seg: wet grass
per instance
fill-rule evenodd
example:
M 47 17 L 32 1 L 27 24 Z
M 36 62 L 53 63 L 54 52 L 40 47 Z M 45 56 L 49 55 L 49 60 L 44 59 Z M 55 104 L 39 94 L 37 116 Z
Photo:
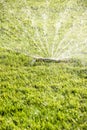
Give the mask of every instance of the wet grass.
M 52 63 L 36 62 L 32 67 L 30 63 L 31 63 L 32 59 L 24 55 L 3 49 L 0 49 L 0 103 L 0 129 L 3 130 L 19 130 L 23 129 L 36 130 L 34 129 L 41 130 L 63 130 L 61 129 L 71 130 L 75 129 L 76 130 L 80 129 L 82 130 L 86 130 L 87 126 L 87 66 L 83 66 L 79 61 L 75 62 L 63 63 Z
M 29 47 L 34 45 L 32 39 L 34 31 L 31 26 L 31 22 L 28 18 L 27 20 L 25 14 L 23 11 L 27 9 L 28 5 L 32 9 L 37 17 L 35 18 L 39 18 L 38 14 L 38 9 L 42 11 L 45 7 L 44 0 L 40 0 L 38 1 L 34 0 L 30 0 L 26 3 L 25 1 L 15 0 L 14 2 L 11 0 L 6 1 L 0 0 L 0 34 L 1 32 L 0 39 L 0 130 L 86 130 L 87 128 L 87 64 L 83 59 L 81 63 L 81 60 L 73 59 L 68 62 L 62 62 L 58 63 L 38 61 L 39 62 L 34 62 L 32 58 L 24 54 L 25 50 L 35 52 L 35 50 Z M 72 6 L 72 3 L 76 2 L 74 6 L 75 9 L 68 20 L 65 26 L 62 27 L 60 34 L 60 41 L 64 35 L 72 24 L 76 17 L 81 15 L 85 10 L 87 6 L 86 0 L 81 1 L 79 0 L 70 0 L 69 3 L 69 7 L 73 7 Z M 64 12 L 67 6 L 68 0 L 55 0 L 50 2 L 50 8 L 51 14 L 55 14 L 54 16 L 50 16 L 53 20 L 60 12 Z M 84 59 L 86 60 L 87 55 L 84 55 Z M 38 23 L 39 29 L 42 26 Z M 85 25 L 83 31 L 87 28 Z M 23 46 L 22 51 L 19 48 Z M 79 6 L 80 10 L 75 7 Z M 15 48 L 18 47 L 19 51 L 20 52 Z M 87 49 L 85 48 L 84 53 Z M 49 21 L 50 25 L 52 23 Z M 49 44 L 51 40 L 50 38 Z M 54 37 L 49 37 L 52 38 Z

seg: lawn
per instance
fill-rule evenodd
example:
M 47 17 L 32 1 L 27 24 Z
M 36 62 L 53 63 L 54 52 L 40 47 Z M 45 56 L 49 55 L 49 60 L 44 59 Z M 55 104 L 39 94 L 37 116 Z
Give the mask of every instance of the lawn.
M 33 45 L 33 41 L 28 37 L 26 33 L 23 32 L 23 27 L 18 21 L 19 15 L 22 22 L 24 15 L 20 15 L 20 11 L 17 16 L 18 17 L 14 17 L 15 15 L 9 14 L 9 9 L 12 8 L 15 10 L 15 14 L 17 14 L 17 11 L 22 7 L 26 5 L 25 1 L 16 0 L 13 2 L 12 0 L 8 0 L 4 2 L 1 0 L 0 3 L 0 11 L 3 13 L 0 13 L 1 17 L 0 21 L 1 23 L 0 28 L 1 26 L 0 33 L 1 33 L 0 40 L 0 130 L 87 130 L 87 62 L 83 60 L 77 59 L 70 59 L 70 61 L 57 63 L 53 62 L 45 62 L 41 61 L 35 62 L 31 62 L 34 60 L 24 52 L 29 50 L 25 44 L 27 41 Z M 56 12 L 65 9 L 66 3 L 67 5 L 67 0 L 54 0 L 50 5 L 51 11 Z M 36 10 L 40 7 L 44 9 L 44 0 L 27 0 L 29 6 Z M 80 10 L 78 15 L 84 11 L 87 5 L 86 0 L 80 1 L 82 0 L 77 0 L 79 7 L 81 6 L 81 10 Z M 25 46 L 24 51 L 22 47 L 22 49 L 18 51 L 16 47 L 18 43 Z M 23 26 L 25 23 L 25 30 L 30 24 L 28 20 L 23 20 Z M 62 30 L 60 39 L 63 37 L 65 29 Z M 33 30 L 30 26 L 30 33 L 33 37 Z M 58 9 L 56 9 L 58 4 L 62 5 L 62 8 L 60 10 L 60 5 Z M 87 60 L 87 53 L 84 54 L 84 59 Z M 71 6 L 72 4 L 75 0 L 71 0 Z M 35 50 L 31 49 L 31 51 L 35 53 Z M 65 24 L 70 26 L 73 21 L 69 24 Z M 75 13 L 75 18 L 77 15 Z M 68 28 L 66 26 L 66 31 Z M 22 31 L 23 33 L 25 35 L 22 35 Z M 86 52 L 86 47 L 84 51 Z M 49 43 L 52 40 L 50 39 Z
M 45 63 L 39 62 L 35 63 L 32 67 L 31 62 L 31 58 L 28 57 L 22 54 L 16 53 L 8 50 L 8 51 L 4 49 L 0 49 L 0 103 L 0 129 L 3 130 L 23 130 L 27 129 L 32 130 L 38 129 L 36 130 L 61 130 L 65 129 L 68 130 L 72 129 L 78 130 L 78 129 L 82 130 L 86 130 L 87 126 L 87 66 L 83 66 L 79 61 L 72 61 L 68 63 Z

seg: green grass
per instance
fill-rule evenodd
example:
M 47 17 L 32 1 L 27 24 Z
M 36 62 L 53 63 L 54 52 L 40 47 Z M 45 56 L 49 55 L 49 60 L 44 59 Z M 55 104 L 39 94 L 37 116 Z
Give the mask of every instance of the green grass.
M 24 9 L 29 6 L 34 12 L 37 20 L 39 17 L 39 11 L 43 12 L 46 5 L 44 0 L 28 0 L 25 2 L 22 0 L 14 0 L 16 1 L 9 0 L 3 1 L 5 0 L 0 0 L 0 34 L 1 32 L 0 39 L 0 130 L 87 130 L 87 63 L 86 65 L 87 57 L 87 53 L 85 53 L 83 61 L 77 59 L 73 59 L 66 63 L 40 62 L 36 62 L 32 64 L 32 58 L 24 54 L 25 50 L 35 52 L 33 48 L 33 40 L 30 38 L 33 37 L 34 30 L 31 26 L 31 22 L 28 18 L 27 20 L 25 14 L 19 9 Z M 68 0 L 55 0 L 51 2 L 49 7 L 50 13 L 50 21 L 51 19 L 55 22 L 56 17 L 59 16 L 59 12 L 64 12 L 68 3 L 71 9 L 70 17 L 62 27 L 60 31 L 60 41 L 64 35 L 72 25 L 74 20 L 81 15 L 86 10 L 87 6 L 87 0 L 71 0 L 68 2 Z M 87 27 L 85 23 L 82 30 L 84 35 L 86 32 Z M 21 47 L 22 52 L 17 52 L 16 47 Z M 50 27 L 52 23 L 48 21 L 49 29 L 54 29 Z M 42 24 L 38 23 L 38 28 L 41 29 Z M 84 38 L 83 35 L 79 39 L 83 41 Z M 53 37 L 53 36 L 49 38 L 49 44 Z M 24 28 L 29 33 L 25 34 Z M 74 36 L 78 33 L 78 29 L 77 29 Z M 86 52 L 86 48 L 84 48 L 84 52 Z M 12 13 L 11 10 L 13 11 L 13 15 Z M 27 35 L 30 34 L 30 37 Z M 78 18 L 77 21 L 78 24 Z M 40 31 L 42 34 L 41 30 Z
M 28 57 L 21 54 L 10 51 L 8 51 L 4 49 L 0 49 L 0 103 L 0 129 L 3 130 L 23 130 L 27 129 L 32 130 L 38 129 L 36 130 L 64 130 L 62 129 L 70 130 L 74 130 L 72 129 L 78 130 L 78 129 L 82 130 L 86 130 L 87 126 L 87 66 L 84 66 L 78 61 L 66 63 L 42 63 L 38 62 L 31 66 L 31 59 Z

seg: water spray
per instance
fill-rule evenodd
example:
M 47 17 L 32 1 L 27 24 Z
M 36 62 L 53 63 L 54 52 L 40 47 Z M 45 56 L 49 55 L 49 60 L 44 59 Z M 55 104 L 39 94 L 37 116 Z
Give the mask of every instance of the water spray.
M 32 57 L 34 63 L 35 62 L 57 62 L 57 63 L 70 61 L 70 59 L 75 58 L 79 59 L 84 60 L 87 58 L 87 18 L 86 20 L 87 13 L 87 9 L 82 7 L 77 5 L 79 4 L 75 4 L 75 0 L 74 2 L 68 1 L 65 6 L 64 9 L 60 8 L 62 9 L 56 11 L 52 8 L 51 7 L 52 1 L 50 0 L 46 0 L 46 2 L 43 2 L 43 7 L 41 6 L 37 7 L 37 9 L 33 8 L 30 7 L 32 6 L 28 6 L 27 1 L 24 2 L 25 6 L 21 7 L 17 12 L 16 6 L 8 7 L 4 1 L 2 1 L 3 6 L 5 15 L 3 14 L 5 21 L 4 19 L 4 23 L 5 24 L 1 24 L 1 29 L 0 32 L 1 32 L 0 39 L 0 47 L 6 48 L 7 49 L 8 48 L 13 51 L 15 51 L 19 53 L 22 53 L 30 57 Z M 1 22 L 2 23 L 3 19 L 2 18 Z

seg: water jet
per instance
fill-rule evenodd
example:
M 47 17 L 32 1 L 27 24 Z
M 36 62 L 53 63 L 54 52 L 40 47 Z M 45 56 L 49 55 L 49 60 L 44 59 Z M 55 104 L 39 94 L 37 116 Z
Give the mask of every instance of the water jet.
M 82 6 L 78 6 L 77 1 L 72 1 L 72 0 L 65 2 L 64 1 L 65 5 L 64 5 L 60 2 L 58 2 L 57 9 L 52 8 L 52 0 L 45 0 L 47 1 L 43 2 L 43 6 L 38 6 L 36 7 L 28 5 L 27 1 L 23 2 L 25 6 L 21 7 L 20 7 L 19 11 L 17 11 L 15 6 L 11 7 L 10 5 L 9 9 L 2 0 L 2 2 L 4 9 L 6 15 L 2 14 L 5 18 L 4 24 L 1 24 L 0 48 L 1 47 L 8 48 L 14 51 L 17 50 L 21 53 L 31 56 L 35 61 L 54 62 L 66 62 L 73 58 L 82 59 L 80 60 L 85 60 L 87 56 L 86 54 L 87 52 L 87 21 L 86 17 L 87 13 L 87 9 Z M 62 6 L 61 7 L 61 8 L 58 7 Z M 3 21 L 3 20 L 4 19 L 0 20 Z M 6 26 L 4 26 L 5 23 Z M 55 1 L 54 4 L 55 6 Z

